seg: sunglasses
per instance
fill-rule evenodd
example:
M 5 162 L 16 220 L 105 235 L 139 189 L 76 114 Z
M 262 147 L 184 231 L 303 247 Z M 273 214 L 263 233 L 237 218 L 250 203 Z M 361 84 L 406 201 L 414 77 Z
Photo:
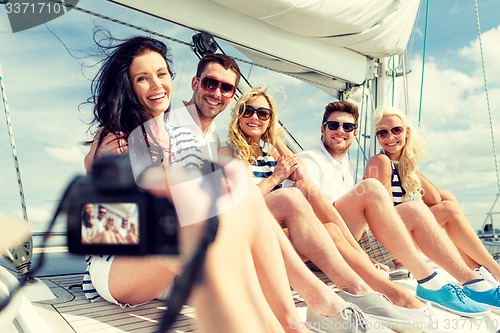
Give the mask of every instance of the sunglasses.
M 207 76 L 202 79 L 201 80 L 201 87 L 203 90 L 212 92 L 219 88 L 220 88 L 221 93 L 224 97 L 231 98 L 233 97 L 236 91 L 236 90 L 235 86 L 226 82 L 220 81 L 215 78 L 210 76 Z M 200 80 L 199 76 L 198 79 Z
M 329 130 L 338 130 L 341 125 L 342 125 L 343 130 L 346 132 L 351 132 L 358 128 L 356 124 L 347 122 L 343 123 L 336 121 L 325 121 L 323 124 L 323 126 L 327 126 Z
M 270 109 L 262 107 L 256 109 L 252 106 L 248 105 L 243 105 L 243 103 L 240 107 L 240 116 L 245 118 L 249 118 L 253 116 L 254 113 L 257 113 L 257 116 L 259 119 L 264 121 L 269 119 L 271 115 L 272 111 Z
M 387 138 L 389 135 L 389 131 L 391 132 L 393 136 L 397 137 L 401 136 L 404 131 L 404 127 L 400 126 L 395 126 L 389 130 L 385 129 L 378 130 L 375 134 L 376 136 L 379 140 L 383 140 Z

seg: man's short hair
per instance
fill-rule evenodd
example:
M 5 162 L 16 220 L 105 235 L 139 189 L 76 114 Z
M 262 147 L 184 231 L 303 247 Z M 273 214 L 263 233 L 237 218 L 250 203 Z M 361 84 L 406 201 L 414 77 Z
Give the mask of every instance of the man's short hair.
M 327 105 L 323 116 L 322 124 L 326 121 L 327 121 L 330 116 L 333 112 L 345 112 L 350 114 L 353 116 L 355 124 L 358 125 L 358 121 L 359 115 L 358 108 L 355 104 L 345 101 L 335 101 L 337 102 L 332 102 Z
M 236 79 L 235 86 L 238 86 L 241 74 L 239 67 L 235 60 L 231 57 L 227 55 L 220 53 L 213 53 L 211 54 L 207 54 L 200 59 L 198 65 L 196 75 L 197 77 L 201 77 L 201 75 L 206 68 L 208 64 L 214 62 L 220 64 L 224 69 L 229 70 L 229 69 L 236 73 Z

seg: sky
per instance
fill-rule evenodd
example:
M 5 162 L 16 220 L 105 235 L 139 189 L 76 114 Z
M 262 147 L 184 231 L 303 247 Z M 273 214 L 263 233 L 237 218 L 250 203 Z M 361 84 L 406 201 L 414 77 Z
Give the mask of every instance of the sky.
M 54 213 L 55 206 L 70 180 L 84 173 L 83 158 L 88 150 L 81 142 L 91 139 L 88 129 L 92 106 L 84 103 L 90 95 L 90 81 L 96 71 L 99 58 L 92 38 L 93 26 L 98 25 L 106 26 L 116 38 L 139 34 L 136 30 L 96 18 L 84 13 L 73 11 L 43 25 L 13 34 L 4 6 L 0 5 L 0 59 L 28 212 L 28 217 L 34 230 L 43 230 Z M 474 2 L 462 0 L 455 1 L 435 0 L 429 3 L 426 51 L 422 96 L 421 129 L 429 140 L 430 147 L 421 169 L 438 187 L 452 191 L 458 198 L 472 225 L 476 229 L 481 226 L 500 189 L 498 185 L 478 39 Z M 295 79 L 241 63 L 242 72 L 253 84 L 273 87 L 269 90 L 277 100 L 282 121 L 305 149 L 313 145 L 318 141 L 318 123 L 325 105 L 334 98 Z M 478 0 L 482 39 L 493 128 L 497 154 L 500 158 L 499 112 L 500 104 L 500 10 L 494 0 Z M 12 215 L 22 218 L 17 181 L 6 123 L 0 120 L 0 215 Z M 78 6 L 147 28 L 189 43 L 194 31 L 134 12 L 103 1 L 80 0 Z M 410 67 L 408 95 L 412 120 L 416 123 L 419 109 L 425 24 L 425 1 L 423 1 L 408 48 Z M 174 81 L 173 107 L 191 96 L 190 83 L 198 59 L 186 45 L 169 40 L 165 40 L 173 52 L 174 68 L 178 75 Z M 223 139 L 229 111 L 217 119 L 219 132 Z M 228 54 L 244 57 L 231 46 L 219 41 L 222 47 Z M 397 94 L 397 103 L 402 103 L 403 94 Z

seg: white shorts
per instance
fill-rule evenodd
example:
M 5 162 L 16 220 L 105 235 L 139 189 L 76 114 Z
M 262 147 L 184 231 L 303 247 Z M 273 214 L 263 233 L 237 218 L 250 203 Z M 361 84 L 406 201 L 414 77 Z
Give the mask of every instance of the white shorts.
M 109 274 L 113 260 L 114 260 L 115 256 L 92 256 L 92 262 L 89 268 L 89 271 L 91 278 L 92 283 L 97 292 L 102 298 L 111 303 L 118 304 L 121 308 L 130 307 L 135 307 L 147 303 L 147 302 L 139 304 L 131 305 L 127 303 L 121 303 L 114 299 L 109 290 Z M 162 300 L 166 300 L 170 294 L 173 284 L 170 284 L 160 295 L 155 298 Z

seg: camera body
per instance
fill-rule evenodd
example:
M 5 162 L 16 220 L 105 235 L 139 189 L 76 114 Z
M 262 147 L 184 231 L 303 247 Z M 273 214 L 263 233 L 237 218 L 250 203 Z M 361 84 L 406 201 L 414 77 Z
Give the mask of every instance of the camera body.
M 69 186 L 63 199 L 63 208 L 67 213 L 67 231 L 68 249 L 70 253 L 81 254 L 143 255 L 152 254 L 175 255 L 179 254 L 177 231 L 178 220 L 175 208 L 171 202 L 164 198 L 155 197 L 137 185 L 135 181 L 129 157 L 125 155 L 120 157 L 112 156 L 105 156 L 96 161 L 90 175 L 84 176 L 77 176 Z M 97 216 L 105 211 L 104 221 L 99 221 Z M 126 220 L 128 231 L 120 230 Z

